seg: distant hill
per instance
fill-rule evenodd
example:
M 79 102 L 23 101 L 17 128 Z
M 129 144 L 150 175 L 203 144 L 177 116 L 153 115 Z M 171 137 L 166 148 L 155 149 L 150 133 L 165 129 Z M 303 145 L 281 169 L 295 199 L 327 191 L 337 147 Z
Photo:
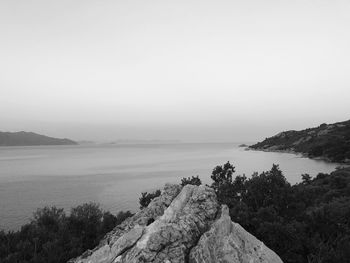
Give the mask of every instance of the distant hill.
M 321 124 L 320 126 L 299 131 L 292 130 L 282 132 L 272 137 L 267 138 L 263 141 L 249 147 L 252 149 L 270 151 L 281 151 L 302 153 L 311 158 L 322 158 L 333 162 L 350 163 L 350 120 L 331 124 Z
M 63 139 L 55 138 L 42 135 L 31 132 L 26 132 L 23 131 L 19 132 L 0 132 L 0 146 L 23 146 L 46 145 L 75 145 L 78 144 L 74 141 L 65 138 Z

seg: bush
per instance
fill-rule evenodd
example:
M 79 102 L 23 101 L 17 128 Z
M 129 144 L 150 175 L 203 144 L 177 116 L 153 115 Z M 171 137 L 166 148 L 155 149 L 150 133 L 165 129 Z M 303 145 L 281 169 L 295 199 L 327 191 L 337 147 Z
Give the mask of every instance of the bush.
M 102 211 L 98 204 L 92 203 L 88 203 L 72 208 L 70 215 L 66 215 L 63 209 L 52 207 L 45 207 L 37 210 L 33 215 L 31 222 L 21 227 L 19 231 L 6 233 L 0 230 L 0 262 L 5 263 L 11 263 L 15 262 L 22 263 L 65 263 L 70 259 L 78 256 L 88 249 L 94 248 L 105 234 L 110 231 L 118 224 L 128 217 L 132 215 L 129 211 L 125 212 L 120 212 L 115 216 L 108 212 Z
M 183 178 L 181 180 L 181 185 L 184 186 L 188 184 L 192 185 L 196 185 L 198 186 L 202 184 L 202 183 L 199 177 L 198 176 L 194 177 L 196 176 L 191 176 L 193 177 Z
M 217 166 L 213 169 L 212 173 L 211 178 L 213 182 L 211 186 L 215 191 L 217 195 L 218 200 L 223 204 L 227 204 L 230 208 L 235 202 L 234 200 L 236 196 L 237 195 L 232 193 L 234 193 L 232 177 L 234 172 L 235 172 L 235 167 L 234 167 L 229 163 L 231 162 L 227 162 L 227 163 L 221 166 Z
M 142 192 L 141 195 L 141 197 L 139 199 L 140 209 L 142 209 L 148 206 L 151 201 L 156 197 L 160 196 L 161 192 L 160 190 L 156 190 L 155 192 L 150 193 L 146 192 Z
M 288 183 L 278 165 L 274 165 L 270 170 L 259 174 L 255 172 L 249 180 L 244 176 L 238 176 L 233 180 L 234 167 L 229 162 L 222 166 L 217 166 L 213 171 L 212 177 L 213 181 L 212 187 L 216 190 L 219 202 L 229 205 L 232 220 L 239 223 L 248 231 L 264 242 L 267 246 L 279 254 L 284 262 L 296 262 L 300 263 L 321 262 L 334 263 L 349 262 L 350 255 L 350 168 L 338 169 L 330 174 L 319 173 L 314 179 L 306 174 L 302 174 L 302 182 L 292 186 Z

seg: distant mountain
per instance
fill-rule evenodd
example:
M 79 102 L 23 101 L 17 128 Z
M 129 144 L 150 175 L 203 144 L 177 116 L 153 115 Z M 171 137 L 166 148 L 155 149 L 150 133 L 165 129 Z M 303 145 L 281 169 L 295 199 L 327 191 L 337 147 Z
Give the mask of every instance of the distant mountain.
M 321 124 L 320 126 L 299 131 L 292 130 L 282 132 L 272 137 L 267 138 L 263 141 L 249 147 L 252 149 L 268 151 L 276 151 L 295 152 L 302 153 L 311 158 L 319 158 L 328 160 L 333 162 L 350 163 L 350 120 L 331 124 Z
M 150 140 L 144 139 L 121 139 L 114 141 L 108 143 L 110 144 L 158 144 L 175 143 L 181 143 L 181 141 L 179 140 L 166 140 L 148 139 Z
M 63 139 L 55 138 L 42 135 L 31 132 L 26 132 L 23 131 L 19 132 L 0 132 L 0 146 L 23 146 L 46 145 L 75 145 L 78 144 L 74 141 L 65 138 Z

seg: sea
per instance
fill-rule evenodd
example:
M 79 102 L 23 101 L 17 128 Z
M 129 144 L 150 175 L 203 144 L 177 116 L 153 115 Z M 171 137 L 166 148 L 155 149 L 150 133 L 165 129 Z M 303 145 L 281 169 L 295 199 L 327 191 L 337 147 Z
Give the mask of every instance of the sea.
M 65 209 L 68 214 L 72 207 L 89 202 L 99 203 L 102 209 L 107 210 L 115 214 L 119 211 L 129 210 L 135 213 L 139 208 L 138 200 L 141 192 L 159 190 L 167 183 L 179 183 L 182 177 L 199 176 L 204 184 L 211 184 L 210 174 L 216 165 L 221 165 L 229 161 L 236 167 L 236 175 L 245 174 L 248 178 L 255 172 L 262 172 L 270 169 L 273 164 L 278 164 L 289 182 L 293 184 L 301 182 L 301 174 L 306 173 L 314 176 L 321 172 L 327 173 L 332 171 L 339 165 L 319 160 L 313 160 L 294 154 L 246 150 L 237 143 L 228 143 L 175 143 L 101 144 L 61 146 L 0 147 L 0 230 L 17 230 L 24 224 L 30 221 L 35 210 L 47 206 L 54 206 Z

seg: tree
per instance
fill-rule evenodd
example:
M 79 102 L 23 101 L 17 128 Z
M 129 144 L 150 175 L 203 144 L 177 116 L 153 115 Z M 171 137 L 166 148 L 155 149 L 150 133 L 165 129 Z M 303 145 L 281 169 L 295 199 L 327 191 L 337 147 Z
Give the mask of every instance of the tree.
M 127 218 L 132 215 L 130 211 L 124 212 L 120 212 L 115 216 L 109 212 L 102 211 L 97 203 L 88 203 L 72 208 L 70 214 L 67 216 L 63 209 L 55 207 L 45 207 L 37 210 L 33 215 L 31 222 L 21 227 L 19 231 L 13 231 L 6 233 L 0 230 L 0 263 L 11 263 L 15 262 L 22 263 L 65 263 L 70 259 L 78 256 L 88 249 L 94 248 L 100 241 L 104 235 Z
M 77 235 L 82 236 L 82 241 L 81 239 L 83 249 L 85 250 L 98 244 L 98 239 L 100 236 L 100 229 L 102 221 L 103 213 L 98 204 L 94 203 L 87 203 L 76 207 L 72 209 L 69 219 L 69 228 Z
M 272 205 L 277 209 L 283 209 L 287 206 L 290 184 L 286 180 L 283 174 L 278 165 L 273 164 L 271 170 L 261 173 L 260 175 L 254 174 L 251 179 L 247 181 L 246 185 L 247 191 L 244 197 L 244 201 L 247 205 L 251 207 L 256 211 L 260 208 Z
M 220 202 L 229 206 L 229 207 L 232 206 L 234 199 L 233 201 L 234 196 L 235 196 L 233 187 L 232 176 L 235 171 L 235 167 L 228 162 L 221 166 L 217 166 L 213 169 L 212 173 L 211 178 L 213 182 L 211 186 L 215 191 L 217 195 L 219 202 Z
M 41 228 L 45 228 L 47 232 L 48 231 L 53 231 L 57 232 L 65 219 L 66 215 L 65 214 L 64 209 L 60 208 L 60 209 L 54 206 L 52 207 L 46 207 L 38 209 L 37 210 L 33 215 L 33 217 L 32 222 Z
M 217 166 L 213 169 L 211 177 L 212 180 L 214 181 L 211 186 L 216 191 L 218 191 L 222 185 L 232 184 L 232 175 L 235 171 L 235 167 L 232 166 L 229 161 L 227 163 L 221 166 Z
M 310 175 L 306 173 L 301 175 L 303 184 L 309 184 L 310 183 L 312 179 Z

